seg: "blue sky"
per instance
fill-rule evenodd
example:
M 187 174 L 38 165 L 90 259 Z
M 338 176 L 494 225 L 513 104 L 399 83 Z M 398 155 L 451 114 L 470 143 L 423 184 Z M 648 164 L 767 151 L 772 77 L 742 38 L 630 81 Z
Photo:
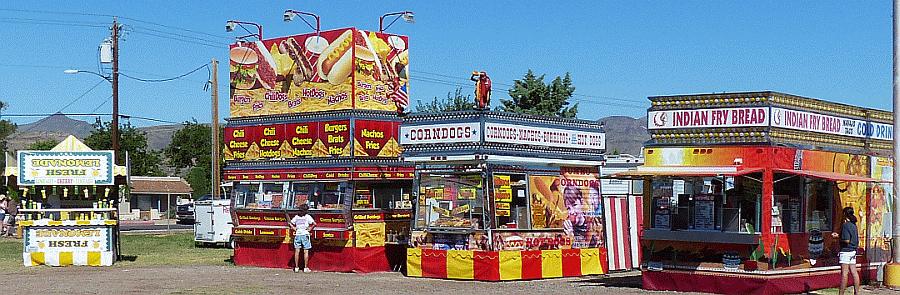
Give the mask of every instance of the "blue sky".
M 226 32 L 224 26 L 227 19 L 259 23 L 266 39 L 313 32 L 303 21 L 282 22 L 285 8 L 313 13 L 321 17 L 323 30 L 351 27 L 376 31 L 381 14 L 409 10 L 415 13 L 415 24 L 398 21 L 385 32 L 409 36 L 412 106 L 417 99 L 425 103 L 463 86 L 463 93 L 471 93 L 474 87 L 467 77 L 473 70 L 486 71 L 494 82 L 493 105 L 508 97 L 505 90 L 530 69 L 537 74 L 546 74 L 545 82 L 569 72 L 577 93 L 571 102 L 579 104 L 579 118 L 592 120 L 615 115 L 643 118 L 649 105 L 648 96 L 718 92 L 773 91 L 884 110 L 892 109 L 892 36 L 891 1 L 819 1 L 807 3 L 784 1 L 370 1 L 8 1 L 0 6 L 0 50 L 6 58 L 0 61 L 0 100 L 9 104 L 2 117 L 21 124 L 41 119 L 22 115 L 62 112 L 68 114 L 111 113 L 111 87 L 99 77 L 87 74 L 63 74 L 64 69 L 98 70 L 97 46 L 110 34 L 111 15 L 118 16 L 126 31 L 120 45 L 120 72 L 140 79 L 163 79 L 179 76 L 206 64 L 214 58 L 219 60 L 219 119 L 228 117 L 228 45 L 243 32 Z M 191 121 L 210 122 L 211 91 L 203 89 L 209 75 L 206 68 L 180 79 L 157 84 L 120 77 L 120 114 L 132 116 L 128 121 L 137 127 Z M 72 116 L 92 123 L 95 116 Z

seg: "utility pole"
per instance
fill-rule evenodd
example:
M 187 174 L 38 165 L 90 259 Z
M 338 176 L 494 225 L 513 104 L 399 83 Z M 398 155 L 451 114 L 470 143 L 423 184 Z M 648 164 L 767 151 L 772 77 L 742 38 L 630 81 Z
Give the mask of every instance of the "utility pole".
M 211 150 L 211 178 L 212 184 L 211 188 L 212 194 L 212 199 L 215 200 L 220 199 L 219 182 L 220 184 L 219 173 L 219 148 L 218 144 L 219 140 L 218 129 L 218 95 L 217 88 L 218 90 L 217 75 L 217 59 L 212 59 L 212 98 L 212 108 L 211 133 L 212 137 Z
M 112 148 L 114 152 L 114 163 L 118 165 L 118 156 L 119 152 L 118 145 L 118 125 L 118 78 L 119 74 L 118 69 L 118 64 L 119 60 L 118 55 L 119 50 L 118 46 L 118 42 L 120 26 L 114 17 L 111 36 L 112 42 L 112 51 L 113 55 L 112 62 L 112 81 L 113 103 L 111 132 L 112 140 Z

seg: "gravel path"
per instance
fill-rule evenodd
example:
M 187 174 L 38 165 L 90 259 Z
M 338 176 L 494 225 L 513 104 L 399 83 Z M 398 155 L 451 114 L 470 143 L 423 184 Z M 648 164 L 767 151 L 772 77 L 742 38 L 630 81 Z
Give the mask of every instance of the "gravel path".
M 247 267 L 198 266 L 146 267 L 77 267 L 25 267 L 21 271 L 8 274 L 3 282 L 17 282 L 0 284 L 0 294 L 126 294 L 130 293 L 149 294 L 440 294 L 463 295 L 493 294 L 699 294 L 691 293 L 648 291 L 640 290 L 640 272 L 615 273 L 609 276 L 599 276 L 537 280 L 532 281 L 484 282 L 447 280 L 406 277 L 398 273 L 381 273 L 361 274 L 324 272 L 294 273 L 290 270 Z M 898 294 L 897 291 L 866 287 L 859 294 Z M 815 294 L 830 294 L 837 293 L 819 291 Z

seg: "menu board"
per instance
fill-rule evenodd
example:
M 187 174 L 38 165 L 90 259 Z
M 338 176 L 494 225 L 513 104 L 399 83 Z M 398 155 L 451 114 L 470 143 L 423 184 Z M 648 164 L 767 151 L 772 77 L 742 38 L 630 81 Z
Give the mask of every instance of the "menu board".
M 694 195 L 694 229 L 699 230 L 715 230 L 715 198 L 711 195 Z
M 654 220 L 652 228 L 657 229 L 662 229 L 671 230 L 671 224 L 670 199 L 666 197 L 659 197 L 655 199 L 656 204 L 655 209 L 653 212 L 653 216 Z

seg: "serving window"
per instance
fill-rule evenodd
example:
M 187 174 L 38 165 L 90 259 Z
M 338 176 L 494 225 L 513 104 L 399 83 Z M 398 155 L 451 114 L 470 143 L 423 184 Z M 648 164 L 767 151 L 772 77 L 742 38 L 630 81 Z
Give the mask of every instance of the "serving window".
M 486 225 L 485 215 L 484 196 L 482 186 L 483 180 L 481 174 L 454 174 L 422 173 L 419 179 L 419 187 L 420 199 L 417 210 L 417 223 L 418 227 L 441 228 L 482 228 Z
M 670 176 L 653 178 L 650 187 L 651 209 L 650 228 L 661 230 L 684 230 L 738 232 L 759 232 L 760 206 L 762 188 L 757 176 L 750 175 L 750 177 L 737 176 L 713 177 L 692 177 L 686 176 L 678 177 Z

